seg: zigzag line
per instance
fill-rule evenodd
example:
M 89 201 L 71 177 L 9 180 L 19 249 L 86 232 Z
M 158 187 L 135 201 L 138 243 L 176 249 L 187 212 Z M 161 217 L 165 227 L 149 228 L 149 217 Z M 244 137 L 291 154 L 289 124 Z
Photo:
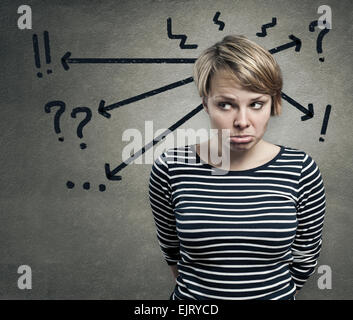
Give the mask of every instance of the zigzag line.
M 175 35 L 172 34 L 171 25 L 171 18 L 168 18 L 167 21 L 167 27 L 168 37 L 171 39 L 181 39 L 181 41 L 179 45 L 181 49 L 195 49 L 199 46 L 198 45 L 194 44 L 185 44 L 187 37 L 185 34 Z
M 213 22 L 218 25 L 219 25 L 219 30 L 223 30 L 225 25 L 225 23 L 219 20 L 218 19 L 220 15 L 220 12 L 216 12 L 215 17 L 214 15 Z
M 255 34 L 259 37 L 265 37 L 267 34 L 266 29 L 272 27 L 274 27 L 275 26 L 277 21 L 275 16 L 274 18 L 273 16 L 272 21 L 272 23 L 265 24 L 261 26 L 262 31 L 261 33 L 257 33 Z

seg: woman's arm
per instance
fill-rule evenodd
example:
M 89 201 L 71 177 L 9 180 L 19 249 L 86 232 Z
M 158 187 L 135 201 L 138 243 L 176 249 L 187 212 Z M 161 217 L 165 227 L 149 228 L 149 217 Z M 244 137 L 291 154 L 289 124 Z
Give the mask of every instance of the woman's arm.
M 292 245 L 292 249 L 293 261 L 290 267 L 292 278 L 295 283 L 298 292 L 315 269 L 321 248 L 323 223 L 325 214 L 325 190 L 323 180 L 319 169 L 316 163 L 310 156 L 306 154 L 303 160 L 303 166 L 298 187 L 298 195 L 297 216 L 298 224 L 295 239 Z
M 168 165 L 166 161 L 165 153 L 164 153 L 156 159 L 151 170 L 149 184 L 149 195 L 150 203 L 155 222 L 158 240 L 165 259 L 168 265 L 175 265 L 180 259 L 179 240 L 176 229 L 176 221 L 174 211 L 174 206 L 172 202 L 172 198 Z

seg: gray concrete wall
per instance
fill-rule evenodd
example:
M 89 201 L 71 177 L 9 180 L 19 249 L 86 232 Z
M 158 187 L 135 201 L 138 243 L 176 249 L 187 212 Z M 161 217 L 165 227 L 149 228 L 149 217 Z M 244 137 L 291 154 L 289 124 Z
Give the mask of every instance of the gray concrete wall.
M 299 53 L 292 47 L 273 54 L 283 70 L 284 82 L 283 92 L 293 101 L 283 100 L 283 112 L 280 117 L 271 119 L 265 138 L 271 142 L 301 149 L 310 154 L 320 167 L 326 187 L 327 207 L 322 250 L 318 265 L 328 265 L 332 271 L 332 289 L 319 289 L 318 282 L 321 275 L 316 271 L 299 294 L 297 299 L 349 299 L 353 298 L 352 249 L 352 105 L 352 1 L 344 1 L 161 1 L 26 1 L 33 11 L 32 30 L 20 30 L 17 26 L 17 8 L 24 2 L 15 0 L 0 2 L 1 116 L 0 223 L 0 299 L 168 299 L 173 285 L 171 273 L 163 259 L 155 236 L 155 228 L 148 200 L 148 181 L 151 163 L 131 164 L 119 171 L 120 180 L 108 180 L 105 173 L 106 162 L 112 170 L 122 163 L 122 151 L 129 142 L 122 140 L 123 131 L 132 127 L 140 130 L 148 143 L 144 133 L 146 121 L 153 121 L 154 131 L 171 126 L 199 105 L 200 101 L 193 82 L 123 105 L 110 111 L 110 119 L 97 112 L 101 99 L 110 105 L 187 78 L 192 75 L 192 64 L 74 63 L 77 58 L 195 58 L 207 47 L 228 34 L 243 34 L 269 50 L 291 42 L 289 34 L 302 40 Z M 332 8 L 332 29 L 322 38 L 322 53 L 317 53 L 317 41 L 321 29 L 309 32 L 309 24 L 320 17 L 316 9 L 324 3 Z M 20 265 L 29 265 L 32 271 L 32 290 L 20 290 L 17 285 Z M 202 110 L 191 117 L 178 128 L 209 128 L 209 119 Z M 64 102 L 66 107 L 59 120 L 61 133 L 55 133 L 54 118 L 59 108 L 54 106 L 48 114 L 43 107 L 55 99 Z M 180 48 L 180 40 L 168 38 L 167 18 L 172 19 L 172 33 L 187 35 L 186 44 L 198 45 L 195 49 Z M 70 113 L 77 107 L 88 107 L 92 115 L 79 137 L 76 130 L 87 113 L 78 113 L 76 120 Z M 256 36 L 263 24 L 271 22 L 275 16 L 278 24 L 268 29 L 265 37 Z M 41 66 L 37 68 L 34 57 L 33 35 L 37 35 Z M 44 31 L 48 31 L 50 42 L 50 64 L 45 60 Z M 327 104 L 332 106 L 325 134 L 321 134 Z M 314 117 L 303 121 L 302 116 L 310 103 L 314 106 Z M 69 69 L 65 70 L 61 61 L 66 52 L 70 52 Z M 224 22 L 223 31 L 213 20 L 216 12 L 220 12 L 219 20 Z M 89 190 L 82 187 L 85 182 L 90 182 Z M 71 189 L 67 185 L 69 180 L 75 185 Z M 80 148 L 81 143 L 87 144 L 85 149 Z

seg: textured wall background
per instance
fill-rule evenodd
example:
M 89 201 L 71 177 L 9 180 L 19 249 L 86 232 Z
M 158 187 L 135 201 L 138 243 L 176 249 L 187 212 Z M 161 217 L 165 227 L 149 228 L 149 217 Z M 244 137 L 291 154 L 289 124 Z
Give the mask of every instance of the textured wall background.
M 196 58 L 204 49 L 228 34 L 243 34 L 269 50 L 290 42 L 289 34 L 301 39 L 302 47 L 298 53 L 292 47 L 274 54 L 282 69 L 284 78 L 283 92 L 304 108 L 313 103 L 315 116 L 305 121 L 300 118 L 306 114 L 288 101 L 283 100 L 283 112 L 280 117 L 271 119 L 265 138 L 271 142 L 301 149 L 310 154 L 320 167 L 326 187 L 327 207 L 322 250 L 318 265 L 329 265 L 332 270 L 332 290 L 320 290 L 317 283 L 320 275 L 317 271 L 298 295 L 298 299 L 353 299 L 352 170 L 352 19 L 353 5 L 351 1 L 167 1 L 14 1 L 0 2 L 1 115 L 0 218 L 0 298 L 6 299 L 168 299 L 173 286 L 171 273 L 160 252 L 148 199 L 148 182 L 151 164 L 130 164 L 119 172 L 122 180 L 110 181 L 105 174 L 104 163 L 109 163 L 112 170 L 122 162 L 122 150 L 129 143 L 121 140 L 124 130 L 135 127 L 144 134 L 145 120 L 153 121 L 154 131 L 171 126 L 201 103 L 193 82 L 113 109 L 109 120 L 97 112 L 101 99 L 109 105 L 150 91 L 192 76 L 192 64 L 69 64 L 69 70 L 64 70 L 61 59 L 68 50 L 73 58 Z M 322 53 L 318 54 L 316 47 L 320 29 L 310 32 L 309 24 L 320 17 L 316 9 L 324 3 L 332 8 L 332 30 L 322 38 Z M 33 30 L 18 30 L 17 25 L 17 8 L 22 4 L 31 5 L 33 17 Z M 53 100 L 65 101 L 66 109 L 60 119 L 61 134 L 54 132 L 55 107 L 50 114 L 44 112 L 44 105 Z M 17 267 L 28 264 L 32 269 L 32 290 L 17 289 Z M 83 139 L 78 138 L 76 130 L 84 115 L 79 113 L 76 120 L 69 115 L 75 107 L 89 107 L 93 116 L 83 129 Z M 209 128 L 209 119 L 203 110 L 195 115 L 178 128 Z M 186 44 L 198 44 L 196 49 L 180 49 L 180 40 L 167 38 L 167 18 L 172 18 L 172 33 L 188 35 Z M 49 33 L 51 64 L 46 64 L 43 35 L 45 30 Z M 36 33 L 42 67 L 36 68 L 32 38 Z M 257 37 L 262 25 L 271 22 L 273 17 L 277 18 L 277 25 L 267 30 L 267 37 Z M 325 136 L 321 134 L 327 104 L 332 106 Z M 212 21 L 217 11 L 225 25 L 223 31 Z M 71 180 L 75 185 L 71 190 L 65 184 Z M 91 183 L 88 191 L 82 187 L 85 182 Z M 87 149 L 80 149 L 80 142 L 86 143 Z M 99 184 L 105 185 L 105 191 L 99 191 Z M 38 79 L 37 72 L 44 74 Z

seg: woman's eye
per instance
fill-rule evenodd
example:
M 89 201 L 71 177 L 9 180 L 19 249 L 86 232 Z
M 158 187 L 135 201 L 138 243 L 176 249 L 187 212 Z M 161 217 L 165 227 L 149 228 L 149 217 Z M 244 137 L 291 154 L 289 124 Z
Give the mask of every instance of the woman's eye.
M 225 102 L 221 102 L 219 103 L 218 104 L 218 105 L 221 109 L 228 110 L 232 107 L 232 104 L 230 103 Z M 263 102 L 257 101 L 259 102 L 255 102 L 250 105 L 254 105 L 254 108 L 252 109 L 258 109 L 262 108 L 263 104 Z
M 255 109 L 260 109 L 262 107 L 263 103 L 261 102 L 255 102 L 251 105 L 259 105 L 254 108 Z
M 231 108 L 231 104 L 222 102 L 218 104 L 222 109 L 230 109 Z

